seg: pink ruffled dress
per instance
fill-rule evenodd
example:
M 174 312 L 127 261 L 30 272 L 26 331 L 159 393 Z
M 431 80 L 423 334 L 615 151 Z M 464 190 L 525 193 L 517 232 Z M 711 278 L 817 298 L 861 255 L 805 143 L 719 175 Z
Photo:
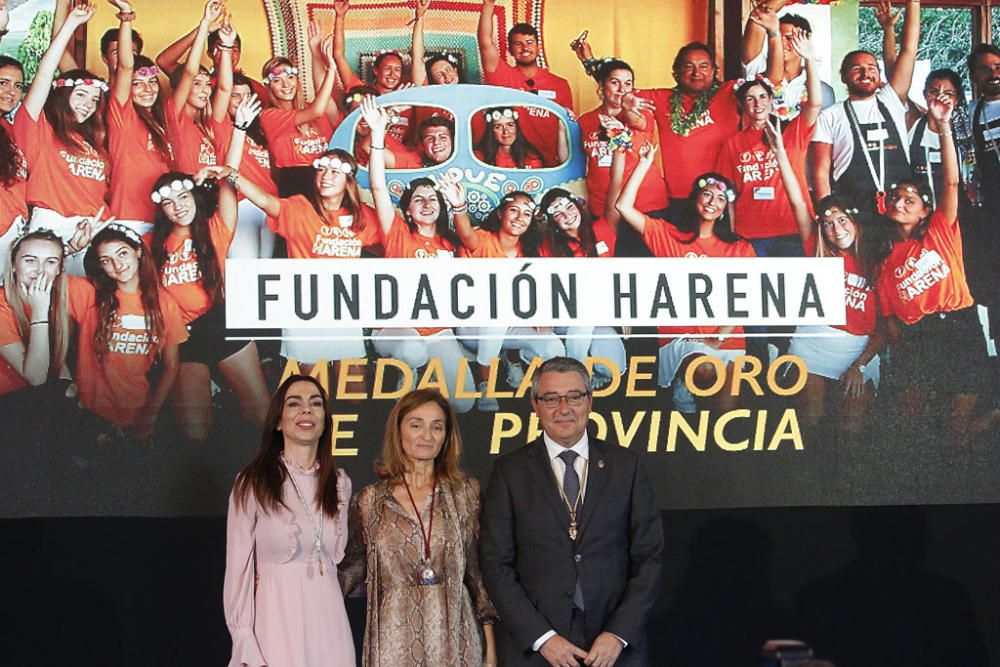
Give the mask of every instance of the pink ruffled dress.
M 340 510 L 334 519 L 321 514 L 318 505 L 312 508 L 314 516 L 323 520 L 322 548 L 323 570 L 321 574 L 314 546 L 314 528 L 289 477 L 281 490 L 285 507 L 266 513 L 251 494 L 244 508 L 230 496 L 227 529 L 227 556 L 224 586 L 224 604 L 227 624 L 234 642 L 229 667 L 354 667 L 356 663 L 353 640 L 337 575 L 337 565 L 343 557 L 347 539 L 347 512 L 352 490 L 350 478 L 339 468 L 337 480 Z M 305 499 L 313 504 L 318 480 L 318 465 L 308 472 L 289 463 L 289 469 Z

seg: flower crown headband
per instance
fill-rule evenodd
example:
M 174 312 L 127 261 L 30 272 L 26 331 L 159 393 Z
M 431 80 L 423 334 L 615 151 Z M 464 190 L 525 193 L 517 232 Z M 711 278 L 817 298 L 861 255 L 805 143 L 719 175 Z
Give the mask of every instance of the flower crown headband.
M 160 205 L 164 198 L 183 192 L 190 192 L 196 187 L 192 179 L 186 178 L 184 179 L 175 179 L 169 184 L 165 184 L 152 193 L 150 197 L 154 204 Z
M 485 119 L 488 123 L 501 120 L 503 118 L 511 118 L 516 120 L 520 117 L 518 111 L 506 107 L 505 109 L 492 111 L 487 111 L 485 115 Z
M 293 76 L 297 76 L 299 71 L 296 67 L 289 65 L 277 65 L 268 73 L 266 78 L 269 83 L 277 79 L 284 74 L 288 74 Z
M 736 198 L 736 194 L 734 190 L 730 189 L 726 183 L 712 177 L 699 179 L 697 183 L 699 189 L 703 190 L 713 186 L 725 194 L 727 201 L 731 203 L 735 202 Z
M 840 210 L 853 216 L 857 216 L 859 214 L 859 210 L 856 208 L 844 208 Z M 830 208 L 823 211 L 823 217 L 831 217 L 834 213 L 834 209 Z
M 107 84 L 104 80 L 97 78 L 80 78 L 76 79 L 68 78 L 57 78 L 52 84 L 53 89 L 65 87 L 74 88 L 78 86 L 96 87 L 103 92 L 107 93 L 109 89 Z
M 460 66 L 459 59 L 454 54 L 450 53 L 440 53 L 425 59 L 425 62 L 429 62 L 435 60 L 444 59 L 455 67 L 457 68 Z
M 324 156 L 313 161 L 313 166 L 316 170 L 330 168 L 336 171 L 349 175 L 353 174 L 354 169 L 348 162 L 344 161 L 337 157 L 333 156 Z
M 766 78 L 763 74 L 757 74 L 752 78 L 739 78 L 735 80 L 734 92 L 740 88 L 744 85 L 749 82 L 764 82 Z M 768 86 L 770 83 L 768 80 Z
M 555 199 L 545 210 L 546 215 L 550 217 L 555 215 L 555 214 L 569 209 L 574 204 L 582 208 L 583 206 L 581 198 L 561 196 Z
M 115 222 L 111 222 L 105 228 L 106 230 L 116 232 L 122 234 L 135 244 L 141 246 L 143 245 L 140 235 L 133 229 L 125 225 Z
M 901 189 L 905 192 L 919 196 L 924 203 L 928 205 L 932 203 L 930 196 L 921 192 L 915 187 L 911 185 L 906 185 L 901 187 L 897 184 L 890 184 L 890 191 L 896 191 Z
M 134 71 L 134 77 L 149 77 L 158 76 L 160 73 L 160 69 L 155 65 L 139 68 Z

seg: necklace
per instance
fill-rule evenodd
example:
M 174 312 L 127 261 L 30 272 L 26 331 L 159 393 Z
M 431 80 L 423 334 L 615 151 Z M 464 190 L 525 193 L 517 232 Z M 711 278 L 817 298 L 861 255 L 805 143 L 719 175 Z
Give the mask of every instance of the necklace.
M 568 535 L 571 541 L 575 541 L 578 534 L 577 511 L 582 498 L 583 490 L 585 486 L 587 477 L 587 466 L 584 466 L 583 476 L 580 481 L 580 487 L 572 504 L 569 500 L 561 483 L 553 470 L 552 473 L 555 479 L 560 496 L 568 511 L 570 519 L 568 530 Z
M 437 576 L 430 564 L 430 549 L 433 524 L 433 516 L 437 483 L 436 475 L 435 475 L 431 492 L 430 517 L 426 531 L 425 531 L 421 513 L 416 504 L 409 486 L 404 475 L 403 480 L 408 496 L 419 524 L 424 547 L 424 562 L 418 573 L 418 579 L 422 585 L 431 585 L 437 583 Z
M 290 480 L 313 528 L 314 538 L 314 552 L 319 565 L 319 570 L 321 577 L 325 574 L 322 549 L 322 540 L 323 528 L 322 517 L 318 520 L 309 504 L 308 504 L 297 483 L 287 460 L 282 455 L 281 460 L 287 471 Z
M 697 96 L 690 112 L 686 114 L 683 111 L 683 94 L 679 85 L 673 88 L 670 103 L 671 109 L 670 113 L 671 127 L 673 133 L 679 136 L 686 137 L 701 119 L 708 109 L 721 85 L 718 81 L 713 81 L 711 88 Z
M 866 141 L 862 136 L 859 121 L 850 100 L 845 100 L 844 104 L 851 127 L 857 142 L 861 149 L 872 180 L 876 188 L 876 195 L 877 211 L 880 215 L 885 213 L 886 209 L 885 200 L 886 195 L 885 188 L 885 133 L 880 122 L 879 126 L 878 141 L 879 170 L 876 172 Z M 886 122 L 887 119 L 883 116 L 882 123 Z M 888 122 L 893 122 L 889 118 Z

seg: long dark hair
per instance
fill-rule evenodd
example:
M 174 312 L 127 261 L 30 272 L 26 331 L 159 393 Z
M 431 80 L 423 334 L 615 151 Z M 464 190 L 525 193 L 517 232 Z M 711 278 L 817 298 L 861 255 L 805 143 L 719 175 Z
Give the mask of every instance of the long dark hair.
M 554 202 L 561 198 L 566 198 L 579 210 L 580 220 L 578 235 L 578 241 L 583 252 L 588 257 L 597 257 L 596 240 L 593 229 L 594 216 L 589 211 L 574 194 L 562 188 L 552 188 L 546 192 L 542 198 L 538 208 L 541 219 L 545 220 L 547 229 L 546 234 L 549 247 L 553 255 L 557 257 L 575 257 L 570 245 L 570 236 L 557 225 L 547 210 Z
M 218 256 L 211 238 L 209 223 L 218 206 L 218 189 L 197 186 L 191 191 L 195 204 L 194 218 L 190 226 L 192 244 L 202 286 L 213 302 L 222 295 L 224 286 L 221 265 L 225 258 Z M 151 244 L 151 250 L 157 271 L 161 273 L 168 258 L 166 242 L 174 226 L 163 211 L 161 205 L 157 205 L 154 214 Z M 192 176 L 184 173 L 171 171 L 160 176 L 153 185 L 152 193 L 176 181 L 193 180 Z
M 18 181 L 25 180 L 27 176 L 24 158 L 13 137 L 1 123 L 0 125 L 0 183 L 7 188 L 13 187 Z
M 87 120 L 79 124 L 69 104 L 69 98 L 76 87 L 68 86 L 61 86 L 50 90 L 43 109 L 46 117 L 58 141 L 74 152 L 86 151 L 88 146 L 106 158 L 105 142 L 106 138 L 105 109 L 107 101 L 107 93 L 101 92 L 95 110 Z M 84 69 L 74 69 L 60 75 L 59 79 L 91 79 L 99 82 L 98 76 Z
M 439 213 L 435 225 L 436 233 L 457 247 L 461 244 L 451 228 L 449 220 L 449 211 L 447 203 L 440 191 L 436 189 L 436 183 L 429 178 L 421 177 L 410 181 L 400 198 L 399 206 L 403 219 L 411 233 L 417 233 L 417 226 L 412 220 L 408 212 L 409 206 L 416 189 L 423 186 L 432 188 L 439 203 Z
M 202 134 L 214 140 L 215 136 L 210 121 L 210 111 L 211 102 L 203 108 L 196 111 L 193 117 L 193 121 Z M 171 74 L 169 78 L 171 87 L 176 89 L 185 73 L 184 67 L 177 67 Z M 211 78 L 211 73 L 203 65 L 199 65 L 199 69 L 195 76 L 203 75 Z
M 362 211 L 362 203 L 356 178 L 358 163 L 352 154 L 340 148 L 325 151 L 320 157 L 338 158 L 352 167 L 352 173 L 346 175 L 346 182 L 344 194 L 341 204 L 341 208 L 346 208 L 353 219 L 351 230 L 357 233 L 364 229 L 366 225 L 366 221 Z M 322 219 L 326 220 L 324 209 L 316 184 L 315 172 L 309 186 L 308 198 L 317 214 Z
M 483 229 L 499 235 L 502 227 L 502 216 L 508 207 L 516 202 L 519 197 L 534 203 L 533 196 L 523 191 L 514 191 L 505 195 L 482 223 L 480 227 Z M 526 257 L 537 257 L 540 240 L 540 235 L 536 219 L 534 215 L 528 228 L 519 238 L 522 253 Z
M 681 241 L 687 244 L 693 243 L 698 239 L 701 220 L 696 208 L 696 203 L 705 187 L 699 184 L 712 179 L 725 185 L 729 191 L 736 192 L 734 183 L 726 177 L 714 172 L 708 172 L 697 177 L 694 182 L 688 198 L 686 199 L 676 220 L 670 221 L 684 234 L 690 237 Z M 734 232 L 731 224 L 735 223 L 730 218 L 733 214 L 731 201 L 723 213 L 714 221 L 713 234 L 722 241 L 730 244 L 738 241 L 743 238 Z
M 162 90 L 158 94 L 152 107 L 148 108 L 135 104 L 133 99 L 133 107 L 136 113 L 147 129 L 154 147 L 164 161 L 169 164 L 173 161 L 173 153 L 166 127 L 167 127 L 164 108 Z M 157 67 L 155 63 L 147 57 L 142 55 L 136 55 L 133 74 L 140 69 Z
M 103 360 L 111 340 L 111 330 L 117 318 L 120 305 L 116 294 L 118 283 L 104 271 L 99 262 L 98 254 L 101 246 L 108 241 L 120 241 L 132 247 L 138 254 L 138 267 L 140 300 L 144 311 L 145 327 L 150 333 L 154 345 L 158 348 L 162 341 L 165 329 L 159 298 L 159 282 L 155 266 L 143 241 L 135 231 L 123 225 L 112 223 L 97 233 L 94 237 L 84 259 L 84 267 L 87 275 L 95 287 L 95 299 L 98 312 L 98 325 L 94 341 L 97 358 Z
M 241 470 L 237 477 L 233 492 L 235 501 L 245 507 L 249 494 L 253 495 L 265 512 L 273 512 L 286 506 L 282 497 L 282 486 L 289 473 L 280 458 L 284 445 L 284 437 L 278 429 L 284 407 L 285 398 L 291 385 L 299 381 L 309 382 L 316 386 L 324 402 L 324 427 L 319 439 L 317 458 L 319 465 L 319 475 L 315 499 L 326 516 L 336 517 L 339 507 L 336 466 L 332 452 L 332 433 L 328 395 L 321 383 L 310 375 L 293 374 L 286 378 L 272 396 L 265 418 L 259 451 L 250 463 Z
M 521 130 L 519 120 L 515 118 L 514 121 L 517 128 L 516 138 L 510 147 L 510 154 L 517 168 L 525 168 L 525 161 L 532 157 L 541 160 L 541 153 L 524 136 Z M 475 147 L 483 156 L 483 161 L 491 165 L 495 165 L 500 146 L 495 138 L 491 121 L 487 121 L 485 130 L 480 140 Z M 508 110 L 515 112 L 517 111 L 506 106 L 487 110 L 485 114 L 496 114 Z

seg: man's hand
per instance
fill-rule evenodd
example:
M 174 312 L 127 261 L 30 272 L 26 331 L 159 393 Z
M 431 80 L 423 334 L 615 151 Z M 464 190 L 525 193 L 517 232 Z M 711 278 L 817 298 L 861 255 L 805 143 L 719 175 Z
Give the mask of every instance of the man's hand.
M 608 632 L 602 632 L 595 640 L 591 648 L 584 661 L 584 664 L 593 667 L 612 667 L 615 663 L 624 647 L 622 641 L 612 634 Z
M 550 638 L 540 647 L 539 652 L 546 661 L 553 667 L 578 667 L 580 659 L 586 659 L 588 655 L 587 652 L 576 646 L 560 635 L 556 634 Z
M 900 16 L 901 12 L 895 12 L 892 7 L 891 0 L 880 0 L 878 5 L 875 8 L 875 16 L 883 31 L 892 30 Z

